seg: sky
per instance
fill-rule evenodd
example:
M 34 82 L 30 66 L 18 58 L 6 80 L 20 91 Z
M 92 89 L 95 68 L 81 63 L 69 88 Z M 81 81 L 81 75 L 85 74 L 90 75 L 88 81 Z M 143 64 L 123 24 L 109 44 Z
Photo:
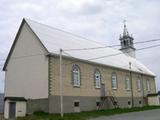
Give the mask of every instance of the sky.
M 82 36 L 86 38 L 101 43 L 99 44 L 108 45 L 120 44 L 119 36 L 123 31 L 123 21 L 126 20 L 126 23 L 129 33 L 133 35 L 135 42 L 154 39 L 160 39 L 160 27 L 159 23 L 160 19 L 160 0 L 38 0 L 1 0 L 0 3 L 0 71 L 0 92 L 4 92 L 4 79 L 5 74 L 2 71 L 3 65 L 5 61 L 2 59 L 6 59 L 8 53 L 10 49 L 21 22 L 24 17 L 45 24 Z M 160 47 L 153 48 L 140 51 L 136 51 L 136 58 L 140 61 L 156 74 L 156 80 L 157 90 L 160 90 L 160 53 Z M 160 44 L 160 41 L 149 43 L 135 45 L 136 48 L 148 47 L 147 46 Z

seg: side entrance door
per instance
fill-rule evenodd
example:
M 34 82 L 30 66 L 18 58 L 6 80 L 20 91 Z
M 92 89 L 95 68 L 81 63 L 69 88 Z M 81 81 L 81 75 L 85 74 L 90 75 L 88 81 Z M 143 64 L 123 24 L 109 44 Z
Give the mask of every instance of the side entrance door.
M 9 105 L 9 118 L 15 118 L 16 116 L 15 117 L 16 109 L 16 102 L 10 102 Z

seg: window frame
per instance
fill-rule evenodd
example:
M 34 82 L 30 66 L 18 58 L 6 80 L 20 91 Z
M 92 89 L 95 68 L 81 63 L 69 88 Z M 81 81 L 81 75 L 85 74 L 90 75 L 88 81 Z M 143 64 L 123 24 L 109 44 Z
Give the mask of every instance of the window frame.
M 99 69 L 95 69 L 94 72 L 94 84 L 95 88 L 99 89 L 100 87 L 101 89 L 101 73 Z M 97 75 L 99 78 L 99 79 L 97 79 Z M 98 82 L 96 81 L 98 80 Z
M 150 84 L 150 80 L 147 79 L 146 82 L 146 88 L 147 92 L 150 92 L 151 91 Z
M 142 88 L 141 85 L 141 81 L 138 77 L 137 82 L 137 91 L 139 91 L 140 92 Z
M 128 91 L 132 90 L 131 89 L 131 82 L 130 77 L 131 76 L 127 75 L 125 77 L 125 89 Z M 128 78 L 128 79 L 127 80 L 127 78 Z
M 75 65 L 72 66 L 72 83 L 74 87 L 80 87 L 81 83 L 81 74 L 80 67 L 79 66 L 75 64 Z
M 74 101 L 74 107 L 80 107 L 80 101 Z
M 118 87 L 117 74 L 114 72 L 112 72 L 111 77 L 111 86 L 113 90 L 117 90 L 118 88 Z M 114 83 L 115 81 L 115 85 L 114 87 Z M 114 82 L 112 81 L 115 80 Z M 114 78 L 114 79 L 113 80 L 113 78 Z

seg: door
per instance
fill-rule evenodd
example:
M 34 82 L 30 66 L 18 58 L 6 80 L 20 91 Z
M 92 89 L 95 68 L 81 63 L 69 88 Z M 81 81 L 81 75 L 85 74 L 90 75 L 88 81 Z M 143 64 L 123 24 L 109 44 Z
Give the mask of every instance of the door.
M 101 84 L 101 96 L 106 96 L 105 91 L 105 84 Z
M 10 102 L 9 105 L 9 118 L 15 118 L 16 108 L 16 102 Z

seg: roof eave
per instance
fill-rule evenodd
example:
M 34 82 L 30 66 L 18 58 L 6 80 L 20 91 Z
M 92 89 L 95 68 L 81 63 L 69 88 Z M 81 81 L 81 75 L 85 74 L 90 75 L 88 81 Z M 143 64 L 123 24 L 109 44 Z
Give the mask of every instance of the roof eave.
M 4 101 L 8 100 L 17 101 L 28 101 L 23 97 L 6 97 L 5 96 Z

